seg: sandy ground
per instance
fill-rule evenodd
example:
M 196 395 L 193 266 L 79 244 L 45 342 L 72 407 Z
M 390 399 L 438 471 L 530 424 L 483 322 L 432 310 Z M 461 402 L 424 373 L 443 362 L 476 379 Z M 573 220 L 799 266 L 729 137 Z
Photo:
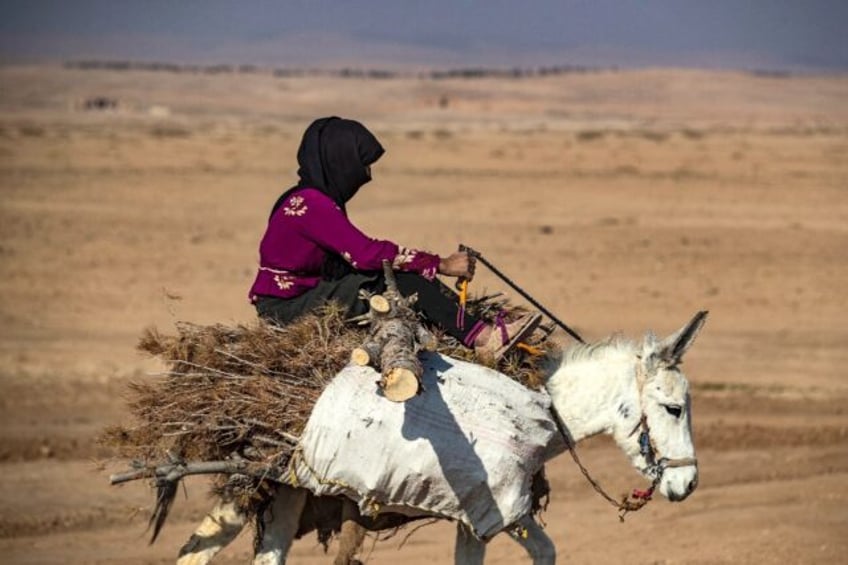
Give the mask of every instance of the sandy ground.
M 699 490 L 681 505 L 657 501 L 623 523 L 583 480 L 567 456 L 549 465 L 554 497 L 543 517 L 565 563 L 848 563 L 848 323 L 848 80 L 844 77 L 775 77 L 679 70 L 593 73 L 523 80 L 366 80 L 317 77 L 281 79 L 263 75 L 194 75 L 0 67 L 0 468 L 0 561 L 7 563 L 163 563 L 171 560 L 210 505 L 202 479 L 190 482 L 159 542 L 146 545 L 145 522 L 154 498 L 144 484 L 110 488 L 95 437 L 104 426 L 126 419 L 122 396 L 127 382 L 158 368 L 133 350 L 141 329 L 152 324 L 168 332 L 176 320 L 233 323 L 254 319 L 246 295 L 255 267 L 257 245 L 271 202 L 294 179 L 294 155 L 301 133 L 312 117 L 329 114 L 357 117 L 373 128 L 389 151 L 375 168 L 375 179 L 349 207 L 352 220 L 373 235 L 447 254 L 462 242 L 475 247 L 591 340 L 619 331 L 638 338 L 647 329 L 669 334 L 702 308 L 712 311 L 707 326 L 685 362 L 693 390 L 694 430 L 701 467 Z M 451 563 L 453 527 L 444 522 L 365 547 L 367 563 Z M 610 442 L 593 439 L 583 450 L 584 461 L 613 493 L 645 485 Z M 528 559 L 503 535 L 491 544 L 487 563 L 523 563 Z M 329 563 L 313 536 L 297 542 L 291 563 Z M 251 535 L 245 534 L 219 557 L 222 562 L 248 562 Z M 115 98 L 116 111 L 83 111 L 82 102 L 95 95 Z M 480 273 L 475 290 L 506 290 L 490 274 Z

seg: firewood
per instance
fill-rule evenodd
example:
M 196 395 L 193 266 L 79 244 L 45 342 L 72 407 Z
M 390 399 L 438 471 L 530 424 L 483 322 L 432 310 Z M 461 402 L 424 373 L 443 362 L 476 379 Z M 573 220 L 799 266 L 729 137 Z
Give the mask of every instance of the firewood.
M 417 357 L 418 347 L 415 339 L 417 319 L 409 317 L 387 319 L 378 325 L 376 340 L 381 346 L 379 357 L 379 367 L 383 376 L 380 382 L 386 393 L 385 387 L 396 381 L 399 376 L 403 376 L 403 386 L 390 396 L 386 395 L 390 399 L 396 401 L 403 401 L 415 395 L 419 388 L 419 378 L 423 373 L 423 369 Z M 394 371 L 402 371 L 397 375 L 389 380 Z
M 386 314 L 390 312 L 391 306 L 388 299 L 381 295 L 373 295 L 369 300 L 369 304 L 372 311 L 381 314 Z
M 420 381 L 412 371 L 405 368 L 397 367 L 390 370 L 388 374 L 384 376 L 380 383 L 384 396 L 388 399 L 395 402 L 403 402 L 413 397 L 418 393 L 420 385 Z
M 404 297 L 398 290 L 394 274 L 389 263 L 384 261 L 384 274 L 386 282 L 386 289 L 382 295 L 361 294 L 361 298 L 369 300 L 371 328 L 367 340 L 351 352 L 351 362 L 358 365 L 372 365 L 381 372 L 381 379 L 378 383 L 387 399 L 395 401 L 404 401 L 414 396 L 420 390 L 420 379 L 423 373 L 423 369 L 417 357 L 419 349 L 435 347 L 436 341 L 430 332 L 423 328 L 417 315 L 411 308 L 417 297 Z
M 351 362 L 356 365 L 361 366 L 371 365 L 375 366 L 379 362 L 380 352 L 379 344 L 375 342 L 367 342 L 354 349 L 351 353 Z
M 176 483 L 184 477 L 191 475 L 224 473 L 228 474 L 239 473 L 250 473 L 248 461 L 243 460 L 233 460 L 229 461 L 215 461 L 193 462 L 189 463 L 177 462 L 159 465 L 154 467 L 147 467 L 110 475 L 110 484 L 114 485 L 144 478 L 153 478 L 157 481 Z M 267 475 L 267 469 L 259 469 L 263 472 Z

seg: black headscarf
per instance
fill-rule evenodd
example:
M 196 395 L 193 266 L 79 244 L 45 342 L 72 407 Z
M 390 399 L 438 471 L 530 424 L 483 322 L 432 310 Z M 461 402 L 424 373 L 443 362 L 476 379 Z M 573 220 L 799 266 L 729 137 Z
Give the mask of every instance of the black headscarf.
M 374 135 L 357 121 L 335 117 L 316 119 L 306 130 L 297 153 L 299 183 L 280 196 L 272 210 L 272 215 L 292 192 L 300 188 L 309 187 L 316 188 L 331 198 L 346 213 L 346 204 L 362 186 L 371 180 L 369 167 L 381 157 L 385 151 Z
M 371 180 L 370 166 L 382 156 L 384 150 L 374 135 L 357 121 L 335 117 L 316 119 L 305 131 L 297 154 L 299 183 L 282 194 L 272 208 L 271 215 L 280 207 L 292 192 L 305 187 L 316 188 L 328 196 L 346 213 L 346 204 L 362 186 Z M 328 279 L 336 279 L 351 271 L 350 266 L 337 254 L 327 253 L 324 263 L 323 276 Z

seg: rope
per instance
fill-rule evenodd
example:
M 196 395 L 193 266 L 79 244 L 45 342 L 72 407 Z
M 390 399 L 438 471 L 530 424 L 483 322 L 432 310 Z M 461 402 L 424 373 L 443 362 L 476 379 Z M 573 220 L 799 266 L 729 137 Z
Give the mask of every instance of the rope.
M 551 404 L 550 408 L 556 427 L 564 440 L 571 456 L 583 475 L 596 492 L 619 511 L 618 516 L 622 523 L 627 513 L 638 511 L 650 501 L 653 493 L 661 480 L 662 474 L 658 474 L 649 488 L 644 491 L 633 490 L 632 500 L 625 494 L 621 500 L 617 500 L 607 493 L 603 488 L 591 475 L 588 470 L 582 463 L 577 454 L 576 446 L 565 430 L 555 407 Z
M 463 244 L 459 245 L 460 251 L 464 251 L 474 258 L 480 261 L 504 282 L 511 287 L 540 311 L 547 316 L 574 339 L 579 342 L 585 344 L 585 342 L 579 334 L 568 326 L 542 305 L 490 262 L 479 252 Z
M 334 486 L 339 487 L 350 492 L 356 493 L 364 499 L 370 510 L 376 514 L 382 505 L 372 497 L 365 497 L 352 485 L 341 480 L 331 479 L 322 476 L 307 462 L 302 450 L 299 446 L 293 453 L 289 463 L 290 485 L 296 487 L 300 486 L 295 468 L 298 463 L 302 464 L 318 483 L 323 486 Z
M 653 493 L 660 481 L 662 475 L 658 475 L 647 490 L 633 490 L 632 499 L 626 495 L 620 500 L 615 499 L 607 493 L 597 481 L 592 477 L 587 469 L 580 460 L 577 454 L 575 446 L 569 443 L 568 448 L 571 455 L 574 461 L 584 476 L 596 492 L 600 495 L 619 511 L 618 515 L 621 522 L 623 522 L 627 513 L 637 511 L 644 507 L 651 499 Z

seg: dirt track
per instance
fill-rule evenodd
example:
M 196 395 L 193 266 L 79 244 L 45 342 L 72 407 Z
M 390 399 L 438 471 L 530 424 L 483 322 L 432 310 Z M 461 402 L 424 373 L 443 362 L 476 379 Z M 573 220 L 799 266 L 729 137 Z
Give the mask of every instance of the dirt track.
M 234 323 L 254 318 L 245 296 L 255 268 L 256 249 L 270 203 L 294 179 L 294 151 L 308 120 L 326 113 L 357 117 L 374 129 L 389 152 L 375 168 L 375 180 L 350 205 L 350 215 L 366 232 L 446 254 L 460 242 L 473 245 L 591 340 L 619 330 L 635 338 L 650 328 L 664 335 L 680 327 L 697 309 L 710 309 L 710 320 L 684 365 L 693 387 L 694 429 L 701 469 L 699 490 L 682 505 L 658 501 L 621 524 L 565 457 L 548 468 L 554 495 L 544 519 L 565 563 L 844 563 L 848 554 L 848 402 L 846 305 L 848 301 L 848 78 L 758 77 L 744 74 L 657 70 L 516 80 L 425 81 L 182 75 L 0 67 L 0 370 L 0 554 L 4 563 L 169 563 L 209 506 L 202 480 L 190 482 L 188 500 L 180 498 L 160 541 L 148 547 L 143 529 L 153 498 L 144 485 L 109 487 L 94 438 L 103 427 L 124 417 L 121 396 L 126 382 L 157 368 L 134 352 L 135 339 L 146 325 L 168 330 L 176 320 Z M 407 532 L 365 551 L 369 563 L 451 563 L 453 527 L 445 523 L 419 529 L 398 549 Z M 644 485 L 613 445 L 599 438 L 583 448 L 585 462 L 614 493 Z M 504 537 L 491 544 L 489 563 L 526 563 L 520 549 Z M 291 563 L 330 563 L 312 537 L 298 541 Z M 80 102 L 90 96 L 112 96 L 120 102 L 116 111 L 82 112 Z M 250 535 L 245 535 L 222 555 L 221 562 L 248 562 Z M 476 289 L 504 290 L 492 276 L 481 272 Z

